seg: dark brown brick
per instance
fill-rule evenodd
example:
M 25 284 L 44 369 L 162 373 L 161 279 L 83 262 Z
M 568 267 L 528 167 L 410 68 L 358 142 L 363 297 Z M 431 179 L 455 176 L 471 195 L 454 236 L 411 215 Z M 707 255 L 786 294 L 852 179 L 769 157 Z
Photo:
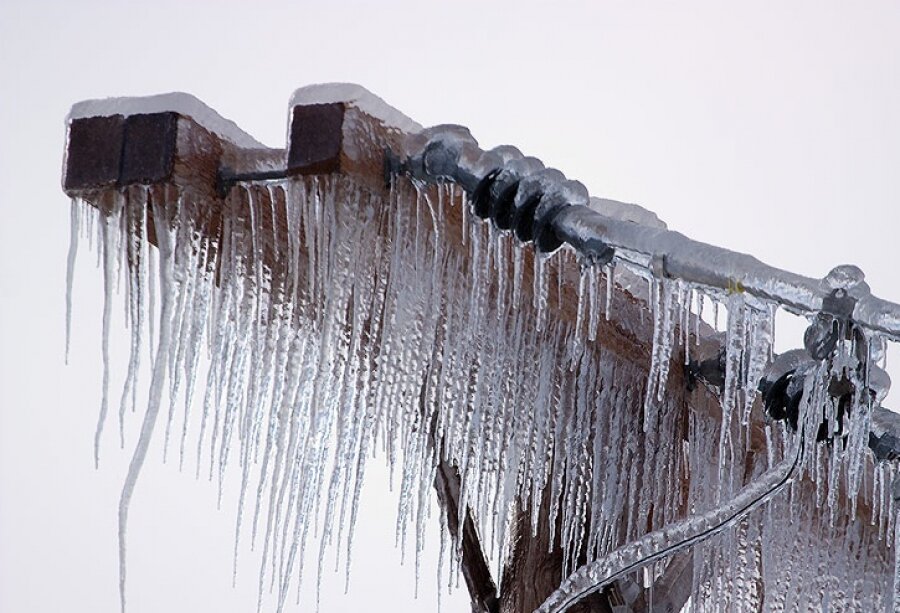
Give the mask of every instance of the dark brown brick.
M 178 116 L 175 112 L 131 115 L 127 118 L 125 123 L 121 170 L 119 176 L 120 185 L 160 183 L 171 177 L 175 156 Z
M 65 190 L 75 190 L 111 186 L 118 182 L 121 163 L 125 120 L 121 114 L 104 117 L 92 117 L 73 120 L 70 125 L 64 184 Z
M 340 172 L 343 141 L 343 127 L 345 108 L 342 103 L 331 103 L 299 106 L 293 108 L 292 113 L 288 159 L 288 173 L 293 174 L 324 174 Z

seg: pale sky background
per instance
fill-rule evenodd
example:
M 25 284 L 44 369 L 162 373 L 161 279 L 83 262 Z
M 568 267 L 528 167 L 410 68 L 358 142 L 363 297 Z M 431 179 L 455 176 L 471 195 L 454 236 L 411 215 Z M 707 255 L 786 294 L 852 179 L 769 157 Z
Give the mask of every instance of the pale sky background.
M 876 294 L 900 303 L 900 2 L 594 2 L 588 3 L 384 2 L 51 2 L 3 0 L 0 11 L 0 612 L 117 611 L 116 508 L 134 438 L 122 452 L 108 435 L 99 471 L 92 467 L 92 440 L 99 403 L 101 279 L 92 255 L 82 249 L 77 272 L 71 365 L 63 364 L 65 260 L 68 238 L 68 201 L 59 188 L 65 116 L 71 104 L 82 99 L 180 90 L 192 93 L 268 145 L 283 146 L 288 96 L 299 85 L 332 81 L 358 81 L 424 125 L 453 122 L 467 125 L 485 148 L 508 142 L 583 181 L 595 195 L 640 203 L 691 237 L 753 254 L 769 263 L 818 278 L 839 262 L 860 264 Z M 236 590 L 231 588 L 232 504 L 216 512 L 214 487 L 162 462 L 159 445 L 152 449 L 132 503 L 129 549 L 129 612 L 255 611 L 256 562 L 242 564 Z M 436 609 L 434 546 L 425 561 L 419 599 L 413 600 L 413 566 L 401 567 L 393 544 L 395 501 L 374 461 L 364 498 L 350 594 L 344 597 L 341 576 L 326 578 L 321 611 L 430 611 Z M 799 327 L 783 326 L 780 348 L 800 345 Z M 444 611 L 466 611 L 465 588 L 444 601 Z M 127 332 L 117 327 L 113 350 L 123 352 Z M 896 350 L 889 371 L 899 379 Z M 436 543 L 436 521 L 427 538 Z

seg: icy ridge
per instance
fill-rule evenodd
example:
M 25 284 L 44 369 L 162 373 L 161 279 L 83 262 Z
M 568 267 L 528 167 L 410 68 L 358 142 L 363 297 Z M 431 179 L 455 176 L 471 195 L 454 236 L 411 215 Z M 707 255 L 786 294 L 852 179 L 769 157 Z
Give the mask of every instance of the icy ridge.
M 385 126 L 396 129 L 407 134 L 412 134 L 422 131 L 422 126 L 362 86 L 351 83 L 327 83 L 304 86 L 295 90 L 290 99 L 289 106 L 320 104 L 337 103 L 344 103 L 355 107 L 374 118 L 382 122 Z
M 232 121 L 224 118 L 193 95 L 182 92 L 171 92 L 155 95 L 131 97 L 113 97 L 81 101 L 73 105 L 67 117 L 67 123 L 83 118 L 119 115 L 125 116 L 169 112 L 174 112 L 192 119 L 197 123 L 220 137 L 244 148 L 257 149 L 267 147 L 242 130 Z

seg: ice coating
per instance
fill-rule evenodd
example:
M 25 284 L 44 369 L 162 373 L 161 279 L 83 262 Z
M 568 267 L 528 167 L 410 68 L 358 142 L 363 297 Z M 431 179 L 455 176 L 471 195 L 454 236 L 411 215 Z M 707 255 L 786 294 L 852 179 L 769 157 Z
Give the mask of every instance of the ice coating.
M 155 95 L 135 97 L 114 97 L 82 101 L 73 105 L 67 117 L 67 122 L 83 118 L 118 115 L 125 116 L 169 112 L 174 112 L 192 119 L 197 123 L 220 137 L 240 147 L 251 149 L 262 149 L 266 147 L 241 129 L 233 122 L 220 116 L 217 112 L 192 95 L 180 91 Z
M 131 266 L 123 276 L 133 326 L 159 278 L 159 305 L 150 395 L 120 509 L 123 583 L 128 503 L 159 413 L 169 401 L 166 431 L 178 432 L 176 402 L 185 407 L 180 444 L 197 431 L 198 470 L 221 484 L 228 471 L 240 474 L 241 486 L 235 530 L 235 559 L 249 540 L 258 551 L 260 603 L 271 587 L 276 609 L 287 608 L 291 582 L 318 573 L 302 566 L 305 551 L 316 548 L 320 569 L 340 565 L 348 575 L 360 490 L 369 458 L 381 448 L 393 466 L 398 494 L 397 539 L 416 558 L 421 550 L 429 498 L 437 467 L 444 461 L 460 473 L 460 514 L 470 509 L 493 567 L 502 569 L 510 553 L 505 545 L 521 510 L 533 530 L 555 531 L 567 573 L 585 559 L 592 562 L 685 518 L 689 508 L 704 514 L 757 480 L 769 455 L 750 446 L 758 420 L 743 419 L 755 396 L 754 378 L 770 354 L 769 310 L 740 292 L 725 293 L 654 275 L 633 258 L 596 266 L 568 248 L 535 257 L 534 249 L 464 211 L 471 205 L 456 185 L 424 187 L 397 180 L 389 197 L 375 195 L 345 177 L 314 177 L 235 187 L 224 204 L 222 228 L 204 227 L 207 203 L 173 189 L 124 194 L 96 225 L 109 228 L 118 256 L 100 260 L 113 279 L 117 266 Z M 700 330 L 692 292 L 728 312 L 725 341 L 730 350 L 726 429 L 710 418 L 702 424 L 685 424 L 673 374 L 693 330 Z M 864 453 L 868 425 L 860 419 L 841 452 L 804 462 L 804 480 L 816 486 L 801 508 L 835 512 L 839 493 L 854 492 L 874 510 L 881 533 L 890 534 L 894 522 L 882 476 Z M 705 543 L 717 551 L 697 572 L 694 601 L 715 600 L 707 586 L 713 575 L 740 576 L 743 586 L 783 569 L 737 570 L 720 551 L 761 552 L 776 558 L 785 531 L 770 527 L 801 511 L 791 506 L 765 518 L 752 513 L 751 536 Z M 616 283 L 628 274 L 652 287 L 646 327 L 622 317 L 630 302 Z M 651 341 L 652 366 L 605 345 L 620 329 Z M 115 232 L 134 227 L 149 198 L 159 244 L 158 266 L 136 253 L 154 253 L 143 230 L 128 230 L 136 244 Z M 868 541 L 861 551 L 874 594 L 884 594 L 891 572 Z M 461 549 L 453 542 L 446 547 L 445 573 L 459 572 Z M 791 434 L 774 432 L 771 455 L 774 465 Z M 816 540 L 810 536 L 784 559 L 810 555 Z M 449 218 L 463 224 L 464 244 L 450 239 Z M 209 351 L 209 372 L 198 374 L 198 355 Z M 551 498 L 546 516 L 531 501 Z M 756 603 L 751 587 L 742 587 L 740 597 Z M 571 318 L 559 316 L 571 299 Z M 882 596 L 855 599 L 867 606 Z M 192 390 L 206 373 L 206 389 Z M 745 475 L 749 456 L 755 472 Z M 193 396 L 202 400 L 188 413 Z
M 295 90 L 290 99 L 289 108 L 299 105 L 338 103 L 344 103 L 357 108 L 363 112 L 377 119 L 387 126 L 409 134 L 418 132 L 422 130 L 422 126 L 411 119 L 362 86 L 350 83 L 326 83 L 306 86 Z
M 599 236 L 612 246 L 650 256 L 664 256 L 665 275 L 712 287 L 737 286 L 762 298 L 774 300 L 806 312 L 817 312 L 822 307 L 817 281 L 782 271 L 778 271 L 760 262 L 756 258 L 692 240 L 677 232 L 607 217 L 593 210 L 573 207 L 565 212 L 566 217 L 558 223 L 574 235 Z
M 629 221 L 653 228 L 666 229 L 666 225 L 655 213 L 636 204 L 622 202 L 605 198 L 591 197 L 588 206 L 593 209 L 606 216 L 615 219 L 623 221 Z

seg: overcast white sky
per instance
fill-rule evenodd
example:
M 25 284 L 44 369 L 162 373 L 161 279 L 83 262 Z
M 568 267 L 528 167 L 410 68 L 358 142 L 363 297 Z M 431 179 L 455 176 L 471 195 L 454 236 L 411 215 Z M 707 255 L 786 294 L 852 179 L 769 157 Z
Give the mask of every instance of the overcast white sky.
M 821 276 L 839 262 L 860 264 L 876 294 L 900 303 L 900 2 L 743 2 L 679 2 L 503 3 L 349 2 L 51 2 L 4 0 L 0 10 L 0 612 L 113 611 L 117 608 L 116 506 L 133 439 L 123 453 L 108 436 L 99 472 L 92 466 L 92 440 L 100 394 L 100 275 L 84 250 L 77 269 L 72 364 L 64 367 L 64 277 L 69 204 L 59 187 L 65 115 L 72 103 L 85 98 L 190 91 L 268 145 L 283 146 L 288 96 L 299 85 L 330 81 L 360 82 L 423 124 L 462 123 L 487 147 L 508 142 L 585 182 L 592 194 L 640 203 L 658 213 L 674 229 L 807 275 Z M 138 485 L 130 519 L 129 594 L 132 612 L 254 611 L 256 563 L 242 564 L 237 589 L 230 588 L 232 506 L 216 513 L 214 488 L 162 463 L 155 448 Z M 434 554 L 425 562 L 419 600 L 412 600 L 412 571 L 392 548 L 395 495 L 387 492 L 385 475 L 372 472 L 363 506 L 350 595 L 344 598 L 339 577 L 325 583 L 322 613 L 350 610 L 426 611 L 435 609 Z M 466 595 L 457 592 L 444 611 L 467 611 Z M 781 347 L 798 346 L 797 329 L 784 327 Z M 126 332 L 119 330 L 114 351 L 122 351 Z

